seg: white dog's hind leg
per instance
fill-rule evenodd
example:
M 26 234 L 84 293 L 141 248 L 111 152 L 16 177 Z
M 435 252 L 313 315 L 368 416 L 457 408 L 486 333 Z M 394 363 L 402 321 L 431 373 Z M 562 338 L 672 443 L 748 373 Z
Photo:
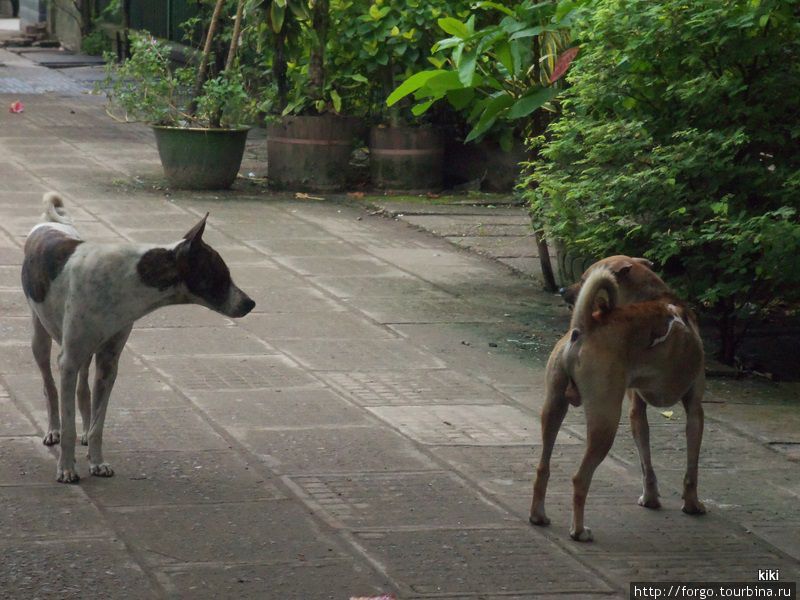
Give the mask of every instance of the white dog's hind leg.
M 104 343 L 95 356 L 95 381 L 91 401 L 91 424 L 88 436 L 90 472 L 94 476 L 109 477 L 113 476 L 114 472 L 110 465 L 103 461 L 102 445 L 104 422 L 109 398 L 117 375 L 119 358 L 131 331 L 131 327 L 127 327 Z
M 51 369 L 50 360 L 52 344 L 52 339 L 34 313 L 33 318 L 33 326 L 32 349 L 34 357 L 43 379 L 44 394 L 47 402 L 48 422 L 48 429 L 43 439 L 45 445 L 50 446 L 60 443 L 61 429 L 58 400 L 58 393 Z

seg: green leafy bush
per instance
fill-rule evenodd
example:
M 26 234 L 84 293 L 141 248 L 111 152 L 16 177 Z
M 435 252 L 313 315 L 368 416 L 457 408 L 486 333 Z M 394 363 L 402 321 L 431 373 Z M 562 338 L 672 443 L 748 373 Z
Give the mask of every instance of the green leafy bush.
M 335 34 L 331 39 L 331 71 L 340 74 L 340 80 L 349 95 L 358 99 L 357 107 L 360 112 L 380 120 L 397 123 L 414 119 L 407 107 L 394 106 L 391 110 L 386 105 L 386 99 L 397 84 L 411 74 L 430 66 L 430 50 L 439 35 L 437 20 L 448 17 L 452 18 L 466 12 L 470 4 L 469 0 L 338 0 L 332 4 L 332 28 Z
M 120 64 L 114 63 L 113 56 L 107 56 L 106 77 L 102 85 L 109 98 L 109 114 L 123 121 L 140 121 L 156 125 L 208 127 L 233 127 L 249 123 L 252 119 L 255 102 L 246 91 L 241 73 L 236 69 L 227 70 L 211 78 L 206 79 L 199 95 L 194 94 L 197 72 L 196 65 L 176 66 L 171 57 L 173 47 L 145 33 L 131 32 L 131 57 Z M 196 107 L 191 106 L 194 100 Z
M 732 361 L 742 322 L 772 309 L 796 306 L 800 296 L 800 112 L 796 101 L 800 83 L 800 17 L 794 0 L 596 0 L 580 25 L 582 38 L 581 53 L 571 69 L 561 118 L 550 126 L 547 135 L 531 141 L 540 158 L 531 164 L 532 172 L 526 183 L 535 219 L 554 237 L 588 256 L 617 254 L 645 255 L 661 265 L 675 288 L 719 318 L 723 360 Z

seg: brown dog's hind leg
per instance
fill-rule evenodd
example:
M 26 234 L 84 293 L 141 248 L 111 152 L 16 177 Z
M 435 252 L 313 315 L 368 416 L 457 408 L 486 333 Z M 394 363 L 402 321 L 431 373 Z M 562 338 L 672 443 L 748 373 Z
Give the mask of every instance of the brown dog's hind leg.
M 698 467 L 699 455 L 704 425 L 704 413 L 702 405 L 702 382 L 695 384 L 682 400 L 686 411 L 687 418 L 686 427 L 687 449 L 687 471 L 684 479 L 683 504 L 682 511 L 688 514 L 705 514 L 706 508 L 699 499 L 697 493 Z
M 656 477 L 651 460 L 649 436 L 649 425 L 646 412 L 647 406 L 644 400 L 634 391 L 630 391 L 629 395 L 631 400 L 630 419 L 633 435 L 639 454 L 643 477 L 643 492 L 638 501 L 639 505 L 648 508 L 657 509 L 661 507 Z
M 567 412 L 569 404 L 566 398 L 562 396 L 554 401 L 546 403 L 541 416 L 542 432 L 542 453 L 537 469 L 533 492 L 533 496 L 529 520 L 531 524 L 543 526 L 549 525 L 550 521 L 545 512 L 545 498 L 550 472 L 550 461 L 554 444 L 564 418 Z
M 551 364 L 548 368 L 547 395 L 541 416 L 542 438 L 542 451 L 533 488 L 533 495 L 529 520 L 532 525 L 548 526 L 550 521 L 545 512 L 545 498 L 550 472 L 550 461 L 554 445 L 561 425 L 569 407 L 569 402 L 565 394 L 569 379 L 565 373 Z
M 593 537 L 590 529 L 584 526 L 584 512 L 585 504 L 592 478 L 596 469 L 605 458 L 613 444 L 620 418 L 622 401 L 624 390 L 619 390 L 618 393 L 608 394 L 607 398 L 621 398 L 615 402 L 609 402 L 599 401 L 602 406 L 596 406 L 597 402 L 592 402 L 585 398 L 587 429 L 587 445 L 584 457 L 576 474 L 573 478 L 573 519 L 570 535 L 575 541 L 592 541 Z M 592 405 L 598 410 L 589 410 Z

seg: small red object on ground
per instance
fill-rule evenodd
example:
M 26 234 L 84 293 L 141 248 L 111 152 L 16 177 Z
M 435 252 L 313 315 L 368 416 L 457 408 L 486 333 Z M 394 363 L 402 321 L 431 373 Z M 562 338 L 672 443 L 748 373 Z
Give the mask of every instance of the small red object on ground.
M 14 113 L 20 113 L 24 112 L 25 108 L 23 103 L 20 101 L 16 101 L 11 104 L 9 108 L 9 112 Z

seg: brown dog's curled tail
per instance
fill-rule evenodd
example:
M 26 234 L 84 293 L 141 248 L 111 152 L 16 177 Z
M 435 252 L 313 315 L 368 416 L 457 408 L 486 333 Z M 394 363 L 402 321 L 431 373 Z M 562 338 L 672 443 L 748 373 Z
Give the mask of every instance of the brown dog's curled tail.
M 600 310 L 603 314 L 617 307 L 619 291 L 617 282 L 612 272 L 605 268 L 595 268 L 590 273 L 581 288 L 576 300 L 571 321 L 572 341 L 576 341 L 579 334 L 591 331 L 596 324 L 595 311 Z M 597 297 L 601 292 L 605 292 L 605 298 Z
M 60 194 L 54 191 L 44 193 L 43 199 L 44 209 L 43 220 L 47 222 L 54 222 L 69 225 L 73 225 L 73 221 L 64 209 L 64 201 Z

